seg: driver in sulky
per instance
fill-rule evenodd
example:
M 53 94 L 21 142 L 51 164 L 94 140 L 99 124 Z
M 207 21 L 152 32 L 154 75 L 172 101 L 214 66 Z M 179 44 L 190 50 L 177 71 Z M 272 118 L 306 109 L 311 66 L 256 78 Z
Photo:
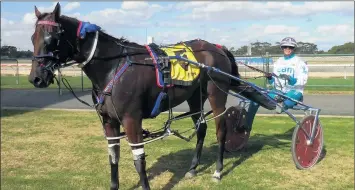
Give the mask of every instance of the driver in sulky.
M 279 58 L 274 64 L 273 69 L 273 75 L 275 76 L 269 75 L 267 78 L 269 84 L 274 86 L 277 91 L 282 92 L 285 96 L 289 97 L 298 101 L 303 101 L 303 91 L 308 79 L 308 67 L 306 63 L 299 57 L 295 54 L 295 50 L 297 47 L 297 43 L 295 39 L 291 37 L 287 37 L 282 39 L 280 43 L 280 48 L 282 49 L 284 56 Z M 248 109 L 247 124 L 251 126 L 256 113 L 259 107 L 259 103 L 251 102 Z M 296 102 L 286 99 L 281 104 L 282 108 L 286 110 L 296 105 Z M 281 107 L 277 106 L 275 111 L 279 114 L 282 113 Z M 268 95 L 272 98 L 276 99 L 276 94 L 270 92 Z

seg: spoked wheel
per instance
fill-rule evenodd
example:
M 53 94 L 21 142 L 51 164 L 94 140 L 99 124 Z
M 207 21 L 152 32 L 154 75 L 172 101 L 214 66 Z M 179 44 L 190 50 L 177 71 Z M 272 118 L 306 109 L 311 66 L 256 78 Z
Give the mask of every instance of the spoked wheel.
M 237 107 L 231 106 L 233 107 L 228 108 L 224 116 L 226 120 L 226 136 L 225 149 L 230 152 L 234 152 L 239 150 L 243 148 L 247 143 L 250 135 L 250 128 L 249 130 L 245 128 L 246 110 L 240 106 L 235 106 Z
M 315 134 L 314 139 L 312 144 L 308 143 L 311 141 L 309 141 L 314 120 L 315 120 L 315 116 L 311 115 L 307 115 L 302 121 L 295 129 L 293 133 L 292 140 L 292 157 L 297 169 L 308 169 L 314 166 L 320 158 L 323 147 L 323 129 L 321 125 L 320 121 L 318 121 L 318 125 L 315 129 Z

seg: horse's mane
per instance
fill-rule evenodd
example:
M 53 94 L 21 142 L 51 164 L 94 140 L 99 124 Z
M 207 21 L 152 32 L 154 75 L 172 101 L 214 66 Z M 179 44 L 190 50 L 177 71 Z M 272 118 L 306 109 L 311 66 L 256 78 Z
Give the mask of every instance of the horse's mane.
M 119 37 L 119 38 L 113 36 L 109 34 L 103 29 L 101 28 L 99 32 L 104 36 L 107 38 L 118 41 L 121 43 L 125 43 L 126 44 L 128 43 L 133 44 L 137 44 L 133 42 L 132 42 L 127 39 L 123 37 Z M 61 15 L 61 19 L 64 19 L 74 24 L 75 23 L 81 22 L 78 19 L 64 15 Z M 137 45 L 139 45 L 138 43 Z
M 123 37 L 124 36 L 117 38 L 119 37 L 115 37 L 109 34 L 103 29 L 101 28 L 99 31 L 102 35 L 109 39 L 117 41 L 120 43 L 125 44 L 130 44 L 132 45 L 141 46 L 141 45 L 134 42 L 129 41 L 128 39 Z M 79 22 L 80 22 L 77 18 L 71 17 L 65 15 L 61 15 L 60 18 L 66 21 L 75 25 Z M 41 13 L 43 14 L 39 15 L 37 20 L 35 24 L 36 25 L 37 25 L 38 21 L 42 19 L 51 14 L 52 13 Z

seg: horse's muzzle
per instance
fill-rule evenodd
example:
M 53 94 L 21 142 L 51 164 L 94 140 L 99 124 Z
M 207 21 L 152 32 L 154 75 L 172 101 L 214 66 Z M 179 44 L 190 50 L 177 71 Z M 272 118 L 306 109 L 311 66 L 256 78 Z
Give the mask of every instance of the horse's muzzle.
M 45 88 L 49 86 L 49 84 L 47 83 L 39 77 L 35 77 L 34 82 L 33 80 L 33 85 L 37 88 Z

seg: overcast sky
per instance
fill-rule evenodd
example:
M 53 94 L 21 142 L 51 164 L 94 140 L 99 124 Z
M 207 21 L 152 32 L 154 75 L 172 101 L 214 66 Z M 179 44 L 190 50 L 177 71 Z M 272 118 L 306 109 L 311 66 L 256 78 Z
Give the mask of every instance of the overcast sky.
M 248 2 L 244 1 L 204 2 L 200 1 L 184 2 L 161 2 L 127 1 L 125 2 L 61 2 L 62 14 L 75 17 L 81 20 L 97 24 L 114 36 L 119 37 L 124 36 L 130 40 L 142 44 L 146 43 L 146 30 L 148 36 L 153 36 L 156 43 L 172 43 L 199 38 L 231 47 L 239 47 L 258 40 L 274 43 L 287 36 L 295 37 L 297 41 L 303 41 L 316 43 L 319 49 L 327 51 L 332 46 L 354 41 L 354 2 L 276 2 Z M 56 3 L 50 2 L 2 2 L 1 23 L 1 45 L 12 45 L 24 50 L 33 50 L 30 37 L 34 31 L 34 23 L 37 19 L 34 15 L 35 4 L 41 12 L 53 11 Z

